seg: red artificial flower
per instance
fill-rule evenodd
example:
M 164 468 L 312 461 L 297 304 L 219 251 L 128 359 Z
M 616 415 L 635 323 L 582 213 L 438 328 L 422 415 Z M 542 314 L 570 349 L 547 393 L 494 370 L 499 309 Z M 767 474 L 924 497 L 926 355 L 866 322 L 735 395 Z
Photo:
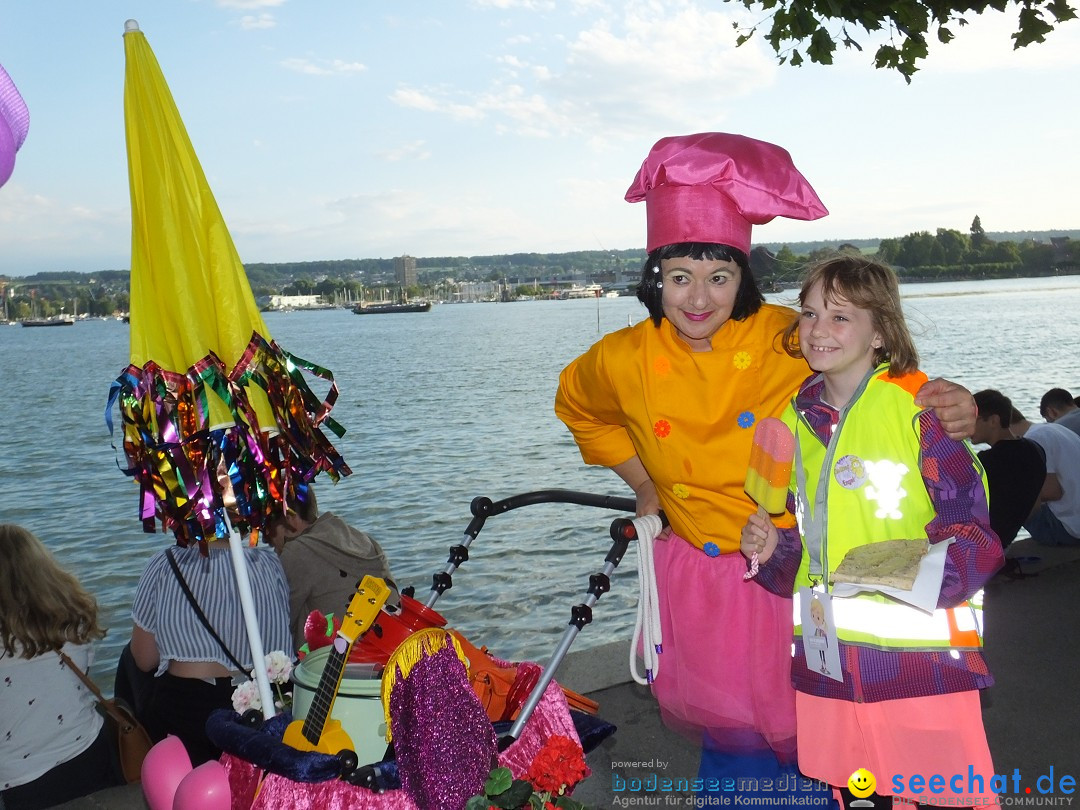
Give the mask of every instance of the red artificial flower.
M 560 735 L 553 735 L 545 743 L 531 764 L 526 777 L 538 790 L 554 794 L 562 794 L 566 789 L 570 788 L 587 775 L 588 771 L 586 767 L 581 746 L 575 741 Z

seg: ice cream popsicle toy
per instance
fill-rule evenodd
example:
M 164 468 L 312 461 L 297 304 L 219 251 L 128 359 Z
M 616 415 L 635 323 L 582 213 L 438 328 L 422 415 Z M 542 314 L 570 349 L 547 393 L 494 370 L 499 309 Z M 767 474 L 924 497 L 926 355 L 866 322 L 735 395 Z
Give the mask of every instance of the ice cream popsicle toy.
M 759 512 L 774 515 L 784 513 L 795 451 L 795 439 L 790 429 L 779 418 L 767 417 L 759 421 L 755 429 L 744 489 L 759 506 Z M 757 574 L 759 566 L 758 556 L 756 551 L 752 556 L 750 569 L 745 576 L 748 580 Z

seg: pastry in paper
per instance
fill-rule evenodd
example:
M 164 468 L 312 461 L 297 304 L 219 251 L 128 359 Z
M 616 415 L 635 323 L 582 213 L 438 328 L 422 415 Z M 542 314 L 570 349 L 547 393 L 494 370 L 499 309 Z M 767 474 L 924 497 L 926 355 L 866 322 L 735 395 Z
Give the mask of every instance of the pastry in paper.
M 863 545 L 849 550 L 831 577 L 834 583 L 854 583 L 864 585 L 881 585 L 909 591 L 913 586 L 918 573 L 920 564 L 928 549 L 928 541 L 924 539 L 894 539 Z

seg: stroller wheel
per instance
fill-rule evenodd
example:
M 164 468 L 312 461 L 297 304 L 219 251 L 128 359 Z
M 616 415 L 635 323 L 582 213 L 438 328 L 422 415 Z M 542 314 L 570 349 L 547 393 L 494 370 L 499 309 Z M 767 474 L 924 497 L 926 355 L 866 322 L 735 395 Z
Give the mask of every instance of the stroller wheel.
M 343 778 L 347 777 L 355 771 L 359 763 L 357 753 L 350 749 L 343 749 L 336 754 L 341 764 L 340 774 Z

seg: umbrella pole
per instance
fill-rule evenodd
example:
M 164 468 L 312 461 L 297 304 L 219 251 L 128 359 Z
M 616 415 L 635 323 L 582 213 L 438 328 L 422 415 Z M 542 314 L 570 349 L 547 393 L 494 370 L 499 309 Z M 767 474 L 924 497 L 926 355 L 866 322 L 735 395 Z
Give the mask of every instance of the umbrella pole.
M 266 720 L 276 715 L 276 710 L 265 662 L 265 655 L 254 606 L 253 595 L 246 560 L 243 554 L 242 537 L 232 526 L 226 513 L 225 519 L 229 532 L 229 547 L 252 658 L 254 664 L 253 671 L 263 708 L 263 715 Z

